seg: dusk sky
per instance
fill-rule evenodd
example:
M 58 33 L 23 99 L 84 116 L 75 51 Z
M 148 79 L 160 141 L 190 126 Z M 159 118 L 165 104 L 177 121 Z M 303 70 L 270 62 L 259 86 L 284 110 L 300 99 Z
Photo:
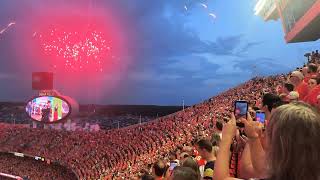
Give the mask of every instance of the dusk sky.
M 255 0 L 116 0 L 69 0 L 68 2 L 60 0 L 0 0 L 0 29 L 5 28 L 11 21 L 16 23 L 0 35 L 0 101 L 25 101 L 37 93 L 31 90 L 31 73 L 35 71 L 53 71 L 55 75 L 55 88 L 63 94 L 73 97 L 81 103 L 116 104 L 143 104 L 166 105 L 181 105 L 183 99 L 187 105 L 196 104 L 240 83 L 248 80 L 256 75 L 269 75 L 287 72 L 305 63 L 304 53 L 314 50 L 320 47 L 319 41 L 306 43 L 286 44 L 284 38 L 281 22 L 277 21 L 264 22 L 262 18 L 254 15 Z M 43 29 L 44 24 L 49 25 L 57 23 L 55 19 L 63 19 L 72 15 L 81 20 L 88 16 L 98 16 L 105 20 L 103 27 L 116 45 L 118 50 L 115 54 L 115 58 L 109 58 L 101 59 L 104 63 L 103 71 L 87 74 L 87 72 L 73 73 L 66 68 L 52 69 L 52 59 L 41 54 L 40 50 L 34 47 L 36 33 Z M 90 22 L 102 23 L 88 18 Z M 59 18 L 51 19 L 52 15 Z M 213 13 L 216 18 L 208 14 Z M 207 6 L 206 9 L 201 3 Z

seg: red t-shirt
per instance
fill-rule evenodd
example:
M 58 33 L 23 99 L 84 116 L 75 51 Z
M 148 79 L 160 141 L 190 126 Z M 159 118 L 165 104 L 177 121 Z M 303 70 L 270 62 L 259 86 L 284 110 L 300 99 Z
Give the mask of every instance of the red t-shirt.
M 311 78 L 316 76 L 316 73 L 310 73 L 312 74 L 307 74 L 304 78 L 304 82 L 307 83 L 308 83 L 308 82 Z
M 308 84 L 303 81 L 296 87 L 295 88 L 295 92 L 296 90 L 299 94 L 299 100 L 303 100 L 308 93 Z
M 320 95 L 320 85 L 317 85 L 317 86 L 313 88 L 303 100 L 305 102 L 310 104 L 311 105 L 315 106 L 317 103 L 317 96 Z

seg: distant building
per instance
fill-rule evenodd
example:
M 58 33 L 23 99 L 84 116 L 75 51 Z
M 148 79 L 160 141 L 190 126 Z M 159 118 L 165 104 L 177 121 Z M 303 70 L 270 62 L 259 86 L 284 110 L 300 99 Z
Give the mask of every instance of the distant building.
M 287 43 L 314 41 L 318 40 L 320 37 L 320 0 L 259 0 L 255 7 L 255 14 L 262 17 L 264 21 L 275 20 L 281 19 L 283 27 L 285 34 L 285 39 Z

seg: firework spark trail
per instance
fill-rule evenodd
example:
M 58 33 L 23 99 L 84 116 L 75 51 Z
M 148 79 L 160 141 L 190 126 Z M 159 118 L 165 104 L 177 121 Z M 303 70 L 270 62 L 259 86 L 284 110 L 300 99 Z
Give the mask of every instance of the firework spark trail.
M 213 17 L 215 20 L 216 16 L 214 13 L 213 13 L 209 13 L 209 16 Z
M 216 19 L 217 18 L 215 14 L 214 13 L 210 13 L 209 11 L 208 15 L 214 19 Z M 208 5 L 204 4 L 205 3 L 200 3 L 200 5 L 206 9 L 208 12 Z
M 8 28 L 9 27 L 16 24 L 15 22 L 12 22 L 8 24 Z
M 202 3 L 199 4 L 206 9 L 209 7 L 205 4 L 203 3 Z
M 0 34 L 3 34 L 6 30 L 7 32 L 7 28 L 8 30 L 11 26 L 17 24 L 15 22 L 11 22 L 6 26 L 8 27 L 6 27 L 0 31 Z
M 214 19 L 218 18 L 217 17 L 213 12 L 210 12 L 210 11 L 207 4 L 203 3 L 194 2 L 198 5 L 199 5 L 204 8 L 204 10 L 208 15 L 210 17 Z M 185 12 L 186 11 L 188 11 L 188 7 L 193 7 L 191 6 L 195 4 L 191 2 L 190 2 L 184 5 Z

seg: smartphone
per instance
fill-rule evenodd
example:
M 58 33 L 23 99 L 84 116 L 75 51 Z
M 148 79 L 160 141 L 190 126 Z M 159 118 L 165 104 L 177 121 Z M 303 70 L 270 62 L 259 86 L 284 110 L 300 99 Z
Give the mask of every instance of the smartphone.
M 265 113 L 261 111 L 256 111 L 256 120 L 261 123 L 264 124 L 265 124 Z
M 244 100 L 237 100 L 236 102 L 235 100 L 234 107 L 234 114 L 237 122 L 236 123 L 237 126 L 240 127 L 244 127 L 244 123 L 240 122 L 240 118 L 244 118 L 247 119 L 248 106 L 248 102 Z
M 170 162 L 170 165 L 169 170 L 173 171 L 172 170 L 178 165 L 178 163 L 174 161 L 175 162 Z

